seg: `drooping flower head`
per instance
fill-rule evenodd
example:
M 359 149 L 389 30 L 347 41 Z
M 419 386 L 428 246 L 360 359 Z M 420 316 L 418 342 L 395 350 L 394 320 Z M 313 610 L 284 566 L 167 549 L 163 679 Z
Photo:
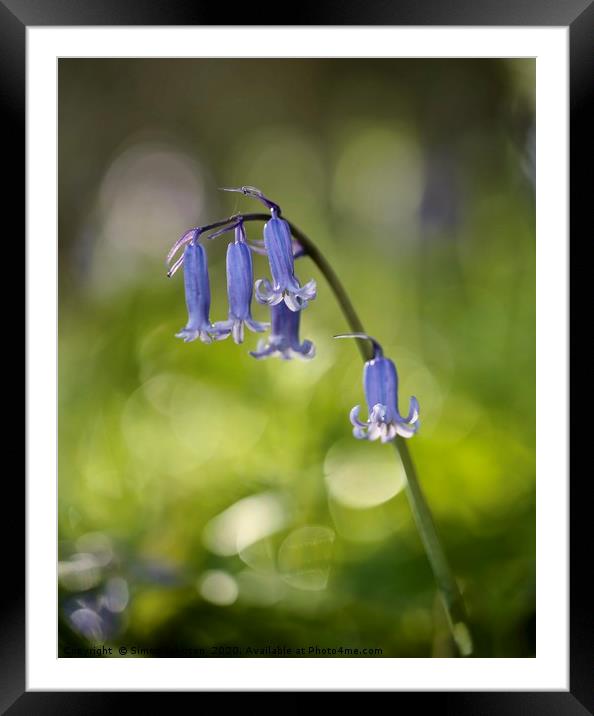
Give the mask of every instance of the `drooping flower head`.
M 309 301 L 315 299 L 317 291 L 315 281 L 311 280 L 302 287 L 294 273 L 294 255 L 289 224 L 280 217 L 281 211 L 279 206 L 267 198 L 260 190 L 246 186 L 238 188 L 230 188 L 224 190 L 239 192 L 257 199 L 270 209 L 272 217 L 264 226 L 264 245 L 269 262 L 272 279 L 272 283 L 267 279 L 259 279 L 255 285 L 256 297 L 259 302 L 273 306 L 284 301 L 290 310 L 299 311 L 306 307 Z
M 235 240 L 228 244 L 226 260 L 227 286 L 227 292 L 229 305 L 228 320 L 215 323 L 215 329 L 222 334 L 232 334 L 235 343 L 240 344 L 244 339 L 244 326 L 255 332 L 262 332 L 268 329 L 268 324 L 255 321 L 251 315 L 251 304 L 253 292 L 253 267 L 251 251 L 247 243 L 243 222 L 239 221 L 235 227 Z
M 289 360 L 296 357 L 303 359 L 312 359 L 315 355 L 315 346 L 309 339 L 300 343 L 299 334 L 300 312 L 290 310 L 284 301 L 271 306 L 271 318 L 272 324 L 271 333 L 267 341 L 260 341 L 256 351 L 249 352 L 254 358 L 261 359 L 274 356 L 278 356 L 285 360 Z
M 403 419 L 398 410 L 398 380 L 396 368 L 392 360 L 384 357 L 382 348 L 377 341 L 366 334 L 341 334 L 335 338 L 353 337 L 370 340 L 373 346 L 373 357 L 364 364 L 363 383 L 368 410 L 368 419 L 364 422 L 359 419 L 360 406 L 356 406 L 351 410 L 350 419 L 353 426 L 353 435 L 359 439 L 375 440 L 379 438 L 384 443 L 395 439 L 396 434 L 408 439 L 415 434 L 419 427 L 419 405 L 416 397 L 411 397 L 408 416 Z
M 211 343 L 216 332 L 209 319 L 210 303 L 210 288 L 207 259 L 205 249 L 197 240 L 197 234 L 187 243 L 182 259 L 178 260 L 177 265 L 183 263 L 185 296 L 188 315 L 188 321 L 185 327 L 175 335 L 187 342 L 193 341 L 198 338 L 205 343 Z
M 316 284 L 313 279 L 302 287 L 294 273 L 294 257 L 289 225 L 284 219 L 274 216 L 264 225 L 264 243 L 268 258 L 272 279 L 272 283 L 267 279 L 261 279 L 256 282 L 256 297 L 259 302 L 273 306 L 283 301 L 291 311 L 297 312 L 306 307 L 309 301 L 315 299 L 317 293 Z

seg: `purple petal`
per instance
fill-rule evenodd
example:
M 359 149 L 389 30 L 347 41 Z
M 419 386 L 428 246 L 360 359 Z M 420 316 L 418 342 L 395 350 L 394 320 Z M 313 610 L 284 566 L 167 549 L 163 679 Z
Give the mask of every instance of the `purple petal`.
M 413 436 L 417 431 L 418 423 L 413 426 L 403 423 L 399 422 L 395 424 L 396 426 L 397 433 L 404 438 L 409 438 Z
M 351 423 L 354 427 L 358 427 L 363 428 L 367 427 L 367 422 L 362 422 L 359 418 L 360 410 L 360 406 L 358 405 L 353 407 L 349 414 L 349 418 Z
M 410 402 L 409 412 L 406 418 L 404 419 L 406 423 L 415 423 L 419 420 L 420 409 L 418 401 L 416 397 L 412 396 Z
M 364 372 L 364 389 L 370 415 L 375 405 L 380 404 L 387 407 L 387 413 L 392 413 L 397 414 L 397 390 L 398 382 L 396 370 L 394 363 L 390 359 L 383 357 L 377 357 L 365 363 Z M 385 419 L 390 420 L 391 416 Z
M 261 303 L 271 305 L 269 306 L 274 306 L 280 303 L 283 299 L 283 294 L 282 290 L 274 288 L 267 279 L 259 279 L 255 284 L 256 299 Z
M 270 324 L 265 322 L 259 322 L 250 317 L 245 320 L 245 323 L 250 330 L 254 332 L 264 332 L 270 328 Z
M 184 254 L 184 283 L 186 303 L 188 314 L 188 321 L 184 330 L 190 332 L 194 332 L 198 330 L 207 331 L 213 329 L 209 319 L 210 301 L 210 288 L 206 253 L 202 244 L 191 244 L 186 247 Z
M 226 268 L 227 276 L 227 290 L 230 316 L 245 320 L 250 314 L 253 289 L 253 270 L 251 253 L 246 243 L 242 241 L 236 241 L 229 244 L 227 250 Z
M 302 344 L 297 348 L 293 349 L 299 357 L 305 360 L 309 360 L 314 358 L 316 353 L 315 346 L 312 341 L 308 340 L 304 340 Z
M 250 355 L 256 359 L 261 359 L 266 358 L 272 355 L 277 352 L 277 348 L 273 345 L 264 341 L 260 341 L 256 351 L 250 351 Z
M 291 234 L 287 222 L 277 217 L 273 217 L 264 225 L 264 240 L 274 285 L 282 290 L 294 287 L 296 282 L 294 275 L 294 264 Z

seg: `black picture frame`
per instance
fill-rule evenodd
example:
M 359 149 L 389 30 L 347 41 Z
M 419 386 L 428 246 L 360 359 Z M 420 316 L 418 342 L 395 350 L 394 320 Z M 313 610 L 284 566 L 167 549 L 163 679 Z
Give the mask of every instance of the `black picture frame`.
M 344 0 L 335 6 L 305 3 L 291 7 L 292 16 L 285 21 L 289 25 L 342 25 L 569 26 L 570 52 L 570 214 L 572 232 L 576 237 L 592 201 L 592 152 L 587 109 L 591 101 L 594 76 L 594 0 L 426 0 L 402 0 L 391 2 Z M 65 0 L 0 0 L 0 92 L 4 130 L 4 166 L 3 213 L 6 220 L 12 214 L 16 228 L 24 224 L 25 208 L 24 188 L 26 28 L 30 26 L 107 25 L 223 25 L 228 17 L 233 17 L 234 24 L 281 24 L 280 15 L 271 23 L 258 18 L 258 8 L 250 3 L 235 8 L 190 0 L 77 0 L 76 4 Z M 571 513 L 570 528 L 570 690 L 566 692 L 394 692 L 397 707 L 412 699 L 421 699 L 420 705 L 439 709 L 441 714 L 499 714 L 580 715 L 594 712 L 594 691 L 592 681 L 594 619 L 583 556 L 577 547 L 588 543 L 590 528 L 588 520 L 579 518 L 580 506 L 589 505 L 590 471 L 585 471 L 570 482 Z M 143 708 L 138 702 L 139 694 L 104 692 L 26 692 L 25 677 L 25 628 L 24 549 L 13 548 L 18 529 L 24 492 L 17 483 L 9 518 L 2 519 L 2 526 L 9 531 L 2 542 L 14 561 L 4 588 L 5 605 L 0 614 L 0 710 L 10 714 L 93 714 L 112 709 L 122 702 L 124 707 Z M 143 694 L 151 699 L 149 713 L 160 713 L 171 693 Z M 572 442 L 579 441 L 578 433 L 574 433 Z M 574 256 L 569 269 L 576 269 Z M 584 238 L 591 238 L 591 228 Z

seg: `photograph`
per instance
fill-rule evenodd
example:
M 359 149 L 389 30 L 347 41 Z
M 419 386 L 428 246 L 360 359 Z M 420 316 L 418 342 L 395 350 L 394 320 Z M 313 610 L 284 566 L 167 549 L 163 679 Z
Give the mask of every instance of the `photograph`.
M 534 658 L 536 654 L 536 60 L 532 58 L 268 58 L 62 57 L 57 60 L 58 310 L 57 418 L 58 422 L 58 658 L 467 658 Z

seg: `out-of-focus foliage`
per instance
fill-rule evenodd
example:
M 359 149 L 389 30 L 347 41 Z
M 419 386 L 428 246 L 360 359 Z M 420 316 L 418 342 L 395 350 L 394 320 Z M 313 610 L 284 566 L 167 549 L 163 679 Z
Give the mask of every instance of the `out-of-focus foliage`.
M 246 354 L 257 338 L 249 333 L 245 345 L 183 343 L 172 336 L 186 321 L 181 275 L 165 279 L 164 257 L 170 245 L 189 227 L 257 206 L 240 197 L 215 191 L 218 186 L 256 184 L 283 206 L 284 213 L 317 242 L 347 286 L 369 332 L 378 337 L 399 368 L 403 410 L 411 393 L 420 398 L 422 428 L 410 444 L 425 490 L 469 608 L 477 656 L 530 656 L 534 654 L 535 472 L 535 250 L 533 176 L 534 61 L 528 60 L 66 60 L 59 68 L 60 306 L 59 351 L 59 570 L 62 655 L 80 645 L 125 644 L 154 649 L 268 646 L 383 649 L 383 656 L 450 655 L 447 630 L 430 571 L 403 492 L 403 476 L 392 447 L 354 441 L 348 419 L 349 408 L 363 400 L 360 361 L 355 345 L 330 338 L 347 328 L 327 286 L 307 258 L 298 262 L 300 280 L 319 279 L 319 295 L 302 317 L 302 336 L 316 342 L 318 356 L 311 362 L 255 361 Z M 223 239 L 208 245 L 215 321 L 226 317 Z M 256 277 L 268 275 L 264 258 L 255 258 Z M 261 225 L 250 224 L 249 237 L 260 238 Z M 255 318 L 266 320 L 264 308 L 255 306 Z

